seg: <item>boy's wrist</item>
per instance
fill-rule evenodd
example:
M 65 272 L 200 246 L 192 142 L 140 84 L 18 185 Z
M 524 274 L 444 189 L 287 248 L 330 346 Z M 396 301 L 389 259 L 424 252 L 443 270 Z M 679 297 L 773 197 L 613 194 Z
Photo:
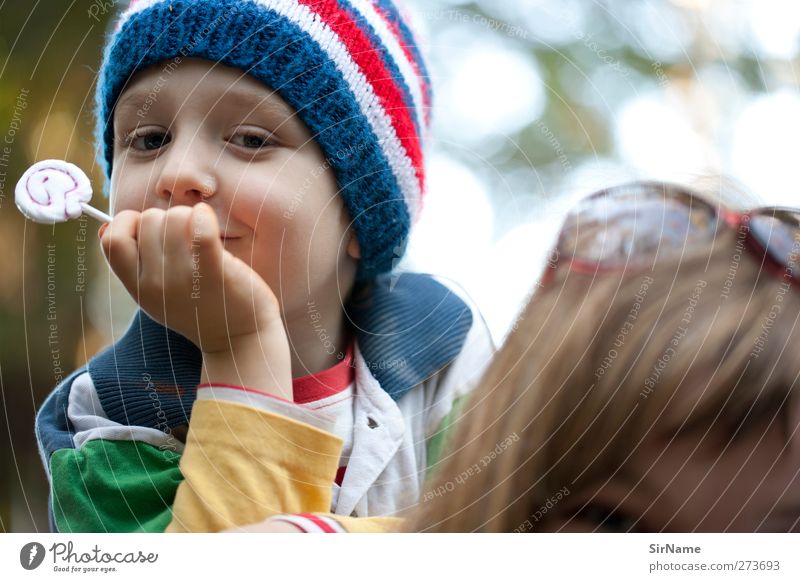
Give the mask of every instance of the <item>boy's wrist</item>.
M 258 332 L 230 338 L 228 349 L 202 352 L 203 361 L 201 375 L 201 382 L 211 384 L 241 385 L 289 400 L 293 400 L 291 370 L 291 361 L 289 347 L 283 328 L 280 334 Z
M 223 403 L 244 405 L 249 408 L 312 426 L 327 433 L 335 434 L 336 419 L 321 410 L 314 410 L 303 405 L 263 391 L 243 386 L 217 383 L 215 384 L 200 384 L 197 388 L 197 402 L 207 400 L 211 401 L 217 404 Z

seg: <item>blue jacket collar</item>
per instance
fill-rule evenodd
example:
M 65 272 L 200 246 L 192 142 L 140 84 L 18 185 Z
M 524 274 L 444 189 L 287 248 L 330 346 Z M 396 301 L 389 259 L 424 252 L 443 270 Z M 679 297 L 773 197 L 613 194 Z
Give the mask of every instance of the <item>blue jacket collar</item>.
M 451 363 L 460 352 L 473 322 L 472 312 L 468 305 L 449 289 L 428 275 L 406 273 L 382 276 L 356 290 L 346 310 L 363 357 L 383 389 L 395 400 Z M 88 367 L 105 413 L 111 420 L 128 425 L 145 426 L 162 429 L 188 424 L 200 374 L 201 353 L 189 340 L 161 325 L 139 310 L 129 328 L 120 340 L 90 360 Z

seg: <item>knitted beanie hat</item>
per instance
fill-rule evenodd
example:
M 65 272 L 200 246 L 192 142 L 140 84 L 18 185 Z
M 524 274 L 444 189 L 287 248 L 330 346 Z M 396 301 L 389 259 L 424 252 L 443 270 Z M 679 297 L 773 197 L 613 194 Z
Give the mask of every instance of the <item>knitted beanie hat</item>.
M 139 70 L 163 61 L 197 57 L 236 67 L 269 86 L 297 111 L 320 145 L 336 177 L 345 204 L 351 216 L 361 252 L 358 278 L 365 280 L 392 269 L 393 263 L 404 253 L 409 228 L 418 215 L 424 190 L 423 139 L 428 129 L 431 95 L 427 71 L 410 27 L 392 0 L 132 0 L 108 38 L 97 86 L 97 128 L 100 163 L 110 179 L 113 154 L 113 107 L 131 76 Z

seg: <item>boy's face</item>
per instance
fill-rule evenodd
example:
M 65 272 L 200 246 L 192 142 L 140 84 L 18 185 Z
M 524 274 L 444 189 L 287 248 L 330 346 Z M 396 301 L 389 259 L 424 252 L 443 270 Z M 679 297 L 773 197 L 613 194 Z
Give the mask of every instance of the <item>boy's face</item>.
M 335 178 L 312 134 L 290 106 L 261 82 L 234 69 L 201 59 L 185 59 L 175 68 L 171 62 L 154 65 L 136 74 L 120 97 L 113 116 L 115 141 L 111 191 L 112 212 L 192 205 L 204 200 L 216 211 L 226 249 L 252 267 L 272 288 L 288 317 L 301 316 L 307 309 L 307 297 L 327 292 L 337 298 L 352 285 L 357 266 L 358 246 L 349 229 L 350 219 L 339 194 Z

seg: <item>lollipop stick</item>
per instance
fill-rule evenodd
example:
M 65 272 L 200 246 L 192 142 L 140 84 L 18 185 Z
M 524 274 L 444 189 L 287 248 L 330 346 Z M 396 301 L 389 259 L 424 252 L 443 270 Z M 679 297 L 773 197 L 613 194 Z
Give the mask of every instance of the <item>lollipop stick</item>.
M 102 222 L 106 223 L 110 223 L 112 219 L 109 215 L 93 207 L 86 203 L 81 203 L 81 207 L 84 213 Z

